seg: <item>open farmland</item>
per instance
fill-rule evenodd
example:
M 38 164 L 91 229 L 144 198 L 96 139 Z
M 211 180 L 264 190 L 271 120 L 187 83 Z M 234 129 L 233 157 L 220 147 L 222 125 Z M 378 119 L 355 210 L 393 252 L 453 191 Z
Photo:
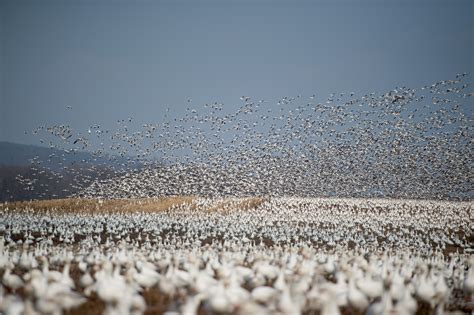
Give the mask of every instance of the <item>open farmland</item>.
M 0 231 L 1 235 L 0 269 L 2 270 L 2 311 L 9 314 L 18 314 L 25 311 L 54 314 L 65 312 L 69 314 L 161 314 L 165 313 L 194 314 L 363 314 L 427 314 L 457 311 L 470 312 L 474 309 L 473 296 L 474 239 L 473 228 L 474 211 L 470 202 L 452 202 L 378 199 L 252 198 L 226 198 L 219 199 L 170 197 L 144 200 L 87 200 L 75 199 L 4 204 L 1 209 Z
M 117 0 L 0 0 L 0 315 L 457 315 L 474 314 L 474 98 L 473 61 L 474 51 L 474 0 L 361 0 L 273 0 L 181 0 L 177 1 Z

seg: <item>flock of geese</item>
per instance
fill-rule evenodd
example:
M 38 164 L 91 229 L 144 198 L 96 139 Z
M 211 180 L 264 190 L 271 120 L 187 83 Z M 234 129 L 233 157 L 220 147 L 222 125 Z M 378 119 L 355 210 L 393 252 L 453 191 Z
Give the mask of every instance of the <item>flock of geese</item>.
M 137 124 L 133 118 L 118 120 L 115 132 L 95 123 L 79 133 L 67 124 L 39 126 L 31 131 L 45 144 L 63 153 L 50 155 L 47 162 L 33 156 L 34 168 L 29 176 L 19 175 L 16 179 L 42 200 L 52 194 L 38 178 L 46 172 L 50 178 L 72 178 L 70 186 L 62 188 L 69 196 L 99 200 L 192 195 L 192 200 L 159 212 L 94 213 L 90 211 L 65 213 L 53 208 L 43 212 L 32 209 L 20 210 L 5 203 L 0 209 L 0 314 L 186 314 L 324 314 L 420 314 L 469 313 L 474 311 L 474 213 L 472 205 L 472 121 L 466 110 L 473 100 L 463 73 L 450 80 L 438 81 L 420 88 L 399 87 L 380 94 L 334 93 L 325 98 L 318 95 L 285 97 L 273 102 L 242 96 L 238 108 L 217 103 L 198 106 L 189 98 L 186 113 L 178 118 L 168 108 L 159 121 Z M 67 157 L 80 155 L 83 150 L 91 152 L 90 157 L 66 166 Z M 48 166 L 56 160 L 59 167 Z
M 471 202 L 426 201 L 377 199 L 272 198 L 258 200 L 240 198 L 196 198 L 160 212 L 92 213 L 60 213 L 54 208 L 42 212 L 4 207 L 0 214 L 0 312 L 7 314 L 144 314 L 349 314 L 462 314 L 474 311 L 474 212 Z
M 289 196 L 310 197 L 321 196 L 469 200 L 472 196 L 470 169 L 472 158 L 472 124 L 468 110 L 474 94 L 468 91 L 467 74 L 463 73 L 450 80 L 442 80 L 419 88 L 399 87 L 383 93 L 371 93 L 359 96 L 354 93 L 333 93 L 326 97 L 316 94 L 309 96 L 283 97 L 277 101 L 254 100 L 242 95 L 239 106 L 217 103 L 200 105 L 188 100 L 186 114 L 179 116 L 172 110 L 165 110 L 157 122 L 136 122 L 133 117 L 118 120 L 116 130 L 96 124 L 89 125 L 84 131 L 77 131 L 67 124 L 39 126 L 31 131 L 52 148 L 60 149 L 62 153 L 51 156 L 46 162 L 34 158 L 35 170 L 30 176 L 19 176 L 18 180 L 30 191 L 37 191 L 40 199 L 51 195 L 48 187 L 40 187 L 36 177 L 43 171 L 55 178 L 71 178 L 71 184 L 63 190 L 70 195 L 92 198 L 121 198 L 156 197 L 169 195 L 218 196 Z M 71 165 L 60 164 L 77 154 L 86 149 L 93 155 Z M 61 168 L 51 169 L 51 162 L 57 161 Z

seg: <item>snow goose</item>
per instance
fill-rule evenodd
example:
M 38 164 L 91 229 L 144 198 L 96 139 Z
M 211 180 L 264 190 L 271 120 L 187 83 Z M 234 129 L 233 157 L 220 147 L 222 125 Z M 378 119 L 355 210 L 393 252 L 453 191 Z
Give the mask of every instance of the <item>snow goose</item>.
M 12 269 L 12 265 L 9 265 L 6 269 L 3 276 L 2 281 L 3 285 L 13 291 L 15 291 L 23 287 L 24 285 L 24 281 L 17 275 L 11 273 Z
M 369 300 L 367 296 L 357 288 L 355 284 L 355 280 L 353 275 L 352 272 L 349 278 L 348 299 L 350 305 L 354 308 L 360 312 L 364 312 L 368 306 L 369 304 Z

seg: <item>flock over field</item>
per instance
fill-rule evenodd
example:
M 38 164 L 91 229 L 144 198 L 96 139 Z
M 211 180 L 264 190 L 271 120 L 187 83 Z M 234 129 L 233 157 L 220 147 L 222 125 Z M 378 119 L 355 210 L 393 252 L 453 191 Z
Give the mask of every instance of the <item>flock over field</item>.
M 289 314 L 353 315 L 468 314 L 474 312 L 474 220 L 472 178 L 472 120 L 466 110 L 473 99 L 464 73 L 417 88 L 400 87 L 381 93 L 333 93 L 326 97 L 320 95 L 284 97 L 274 102 L 242 96 L 238 106 L 226 106 L 218 102 L 199 105 L 188 99 L 185 115 L 178 116 L 168 109 L 156 122 L 135 122 L 134 117 L 118 120 L 116 129 L 93 123 L 84 130 L 75 130 L 67 124 L 43 125 L 24 132 L 37 135 L 41 143 L 57 150 L 44 161 L 32 156 L 32 172 L 15 178 L 28 191 L 38 191 L 38 200 L 56 196 L 48 185 L 37 179 L 47 173 L 49 182 L 68 176 L 71 184 L 62 190 L 68 199 L 0 203 L 0 313 L 9 315 L 58 314 L 100 314 L 115 315 L 138 314 L 239 314 L 244 315 Z M 83 151 L 90 152 L 89 158 L 67 166 L 67 157 Z M 65 110 L 74 112 L 74 107 L 68 106 Z

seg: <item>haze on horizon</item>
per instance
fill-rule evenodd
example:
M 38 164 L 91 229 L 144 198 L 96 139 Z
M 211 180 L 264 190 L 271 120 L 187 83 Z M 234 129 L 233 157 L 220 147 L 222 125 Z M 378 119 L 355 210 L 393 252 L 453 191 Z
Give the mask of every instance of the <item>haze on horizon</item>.
M 243 95 L 274 102 L 284 96 L 308 96 L 316 94 L 316 99 L 323 100 L 331 93 L 346 92 L 366 93 L 383 92 L 398 86 L 418 87 L 439 80 L 454 78 L 457 73 L 468 72 L 472 92 L 473 58 L 473 1 L 364 1 L 356 4 L 349 1 L 276 1 L 230 1 L 223 3 L 215 1 L 159 1 L 98 1 L 94 2 L 60 1 L 7 1 L 0 2 L 1 35 L 0 84 L 0 140 L 38 144 L 38 137 L 23 132 L 44 124 L 67 124 L 82 130 L 93 124 L 101 124 L 104 128 L 115 129 L 117 120 L 132 117 L 138 124 L 160 121 L 168 107 L 172 116 L 182 116 L 187 107 L 199 107 L 205 103 L 222 102 L 226 110 L 236 110 L 241 104 L 239 98 Z M 472 116 L 472 106 L 464 104 L 466 113 Z

